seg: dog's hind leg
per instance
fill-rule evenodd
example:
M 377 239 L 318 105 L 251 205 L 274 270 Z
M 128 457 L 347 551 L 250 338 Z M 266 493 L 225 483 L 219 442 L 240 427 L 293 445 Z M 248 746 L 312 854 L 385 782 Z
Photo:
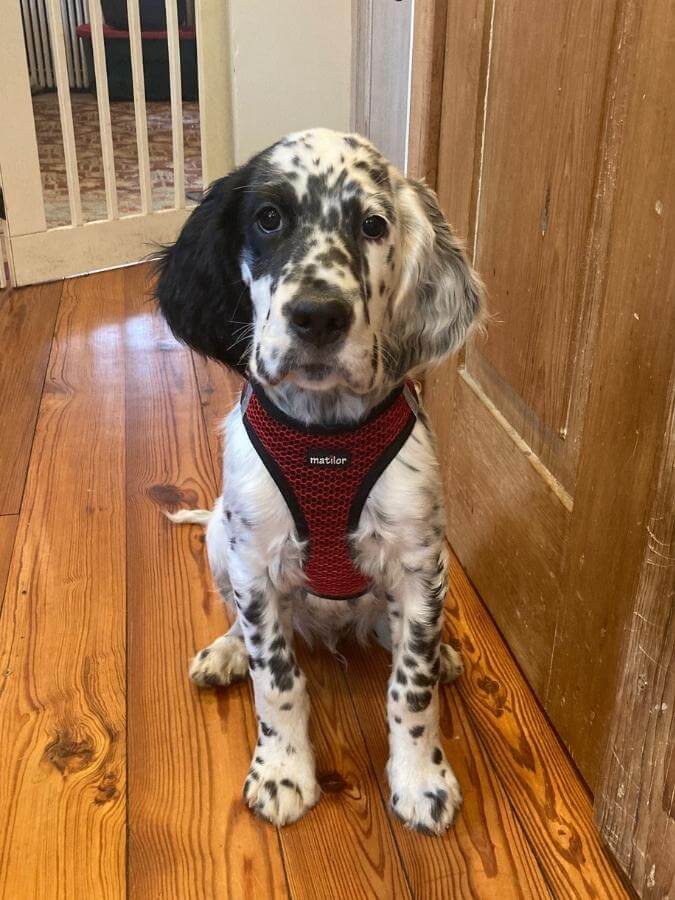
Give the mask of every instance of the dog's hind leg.
M 237 620 L 227 633 L 218 638 L 194 657 L 190 665 L 189 674 L 194 683 L 201 687 L 228 686 L 231 682 L 244 678 L 248 673 L 248 655 L 244 644 L 240 622 Z

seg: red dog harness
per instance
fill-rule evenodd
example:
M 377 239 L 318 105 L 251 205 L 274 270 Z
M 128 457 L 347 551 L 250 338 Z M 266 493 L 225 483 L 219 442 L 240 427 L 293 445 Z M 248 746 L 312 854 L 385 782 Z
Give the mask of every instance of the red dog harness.
M 289 417 L 272 404 L 257 384 L 249 382 L 242 396 L 243 422 L 253 446 L 281 492 L 293 517 L 299 538 L 309 543 L 304 569 L 310 593 L 329 599 L 344 600 L 359 597 L 369 590 L 369 581 L 355 566 L 349 547 L 349 536 L 357 527 L 364 504 L 375 483 L 406 441 L 416 422 L 418 404 L 412 385 L 399 387 L 360 424 L 354 427 L 308 427 Z

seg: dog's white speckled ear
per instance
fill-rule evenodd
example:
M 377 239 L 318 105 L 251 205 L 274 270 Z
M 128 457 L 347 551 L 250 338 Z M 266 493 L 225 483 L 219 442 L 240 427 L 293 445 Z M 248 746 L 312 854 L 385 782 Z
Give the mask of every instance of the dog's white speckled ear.
M 440 209 L 435 193 L 421 182 L 403 178 L 397 190 L 397 203 L 400 220 L 402 271 L 399 289 L 393 309 L 391 331 L 396 342 L 401 365 L 400 375 L 420 367 L 435 363 L 460 348 L 473 328 L 480 325 L 484 317 L 484 289 L 481 281 L 469 262 L 462 244 L 453 234 Z

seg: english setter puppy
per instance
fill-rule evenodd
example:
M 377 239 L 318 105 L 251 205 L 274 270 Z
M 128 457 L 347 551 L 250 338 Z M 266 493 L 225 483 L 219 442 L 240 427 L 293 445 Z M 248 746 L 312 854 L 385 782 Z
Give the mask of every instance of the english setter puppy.
M 157 298 L 174 335 L 199 352 L 242 372 L 253 386 L 226 419 L 223 491 L 212 512 L 184 511 L 173 518 L 206 524 L 209 563 L 223 599 L 232 603 L 237 617 L 232 629 L 195 655 L 189 672 L 196 685 L 226 685 L 251 673 L 260 732 L 244 787 L 244 799 L 254 811 L 277 826 L 297 820 L 320 799 L 313 752 L 308 735 L 309 705 L 305 678 L 292 651 L 294 630 L 310 640 L 316 636 L 332 648 L 347 631 L 364 640 L 370 636 L 391 650 L 393 661 L 387 696 L 390 754 L 387 768 L 393 812 L 408 826 L 435 835 L 447 830 L 462 800 L 459 785 L 448 763 L 439 738 L 438 684 L 458 676 L 462 667 L 458 654 L 441 640 L 442 610 L 448 582 L 442 487 L 432 431 L 410 383 L 411 376 L 457 350 L 482 316 L 482 287 L 429 188 L 397 171 L 365 138 L 317 129 L 289 135 L 213 184 L 159 264 Z M 357 518 L 342 535 L 348 562 L 366 587 L 347 600 L 314 595 L 306 567 L 313 537 L 298 525 L 302 512 L 273 470 L 245 417 L 251 397 L 268 423 L 283 423 L 290 445 L 304 430 L 319 447 L 308 451 L 307 466 L 349 467 L 343 435 L 401 407 L 406 382 L 403 421 L 414 415 L 362 492 Z M 312 503 L 311 482 L 304 481 L 306 503 Z

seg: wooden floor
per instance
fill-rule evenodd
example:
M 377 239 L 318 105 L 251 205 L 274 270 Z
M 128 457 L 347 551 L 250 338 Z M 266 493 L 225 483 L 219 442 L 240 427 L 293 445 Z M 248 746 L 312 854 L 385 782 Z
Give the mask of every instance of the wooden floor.
M 411 833 L 388 814 L 384 770 L 387 742 L 383 700 L 389 662 L 384 651 L 344 648 L 345 665 L 326 652 L 300 653 L 313 697 L 313 734 L 324 797 L 303 821 L 279 831 L 253 817 L 242 804 L 241 788 L 257 733 L 249 684 L 199 693 L 186 679 L 189 656 L 224 630 L 224 611 L 210 581 L 200 528 L 170 526 L 160 511 L 180 505 L 209 504 L 217 495 L 219 471 L 218 421 L 232 403 L 237 385 L 221 370 L 197 359 L 173 341 L 147 298 L 147 270 L 139 267 L 0 294 L 0 597 L 4 596 L 0 620 L 0 896 L 2 900 L 132 898 L 399 898 L 622 897 L 625 892 L 591 825 L 591 801 L 459 565 L 454 562 L 446 616 L 448 632 L 463 652 L 467 671 L 455 686 L 442 688 L 442 730 L 446 751 L 463 787 L 465 803 L 453 829 L 442 840 Z

